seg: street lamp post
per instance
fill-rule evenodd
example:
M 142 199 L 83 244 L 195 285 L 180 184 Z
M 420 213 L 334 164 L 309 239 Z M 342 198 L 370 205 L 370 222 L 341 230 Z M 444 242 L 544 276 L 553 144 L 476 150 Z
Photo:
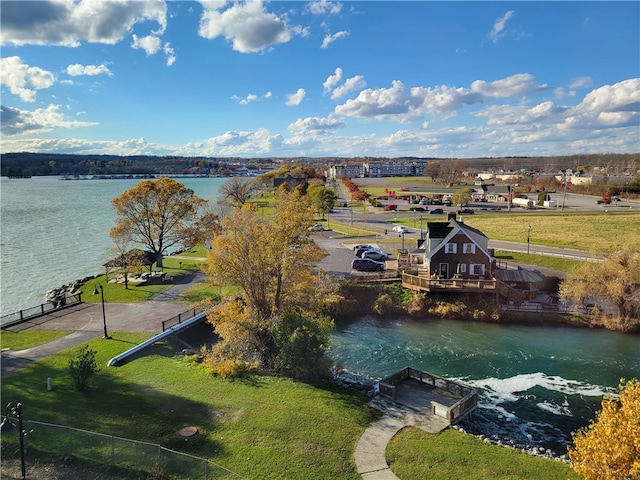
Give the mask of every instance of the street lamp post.
M 8 420 L 9 411 L 16 416 L 18 420 L 20 449 L 21 467 L 22 479 L 26 480 L 26 471 L 24 447 L 24 432 L 23 425 L 22 404 L 20 403 L 11 402 L 6 406 L 5 415 L 0 425 L 0 431 L 4 433 L 12 431 L 16 426 Z
M 530 245 L 531 227 L 532 229 L 531 225 L 528 226 L 527 243 L 527 255 L 529 255 L 530 251 Z
M 403 237 L 402 238 L 402 253 L 405 253 L 405 233 L 403 230 L 399 236 Z
M 106 321 L 105 306 L 103 286 L 100 284 L 96 284 L 93 294 L 96 295 L 98 294 L 98 288 L 101 294 L 102 310 L 103 322 L 104 334 L 103 338 L 106 339 L 110 339 L 112 338 L 108 335 Z

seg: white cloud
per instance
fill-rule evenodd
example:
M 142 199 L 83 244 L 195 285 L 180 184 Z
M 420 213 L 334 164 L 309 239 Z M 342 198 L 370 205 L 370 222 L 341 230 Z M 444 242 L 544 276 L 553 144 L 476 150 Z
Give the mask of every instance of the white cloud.
M 640 116 L 640 78 L 633 78 L 611 85 L 606 85 L 596 89 L 587 94 L 581 103 L 567 110 L 567 115 L 561 127 L 570 129 L 581 128 L 624 127 L 637 126 Z
M 294 123 L 290 124 L 288 128 L 291 133 L 295 135 L 308 135 L 344 127 L 344 123 L 342 120 L 335 118 L 332 114 L 325 118 L 314 117 L 302 118 L 297 119 Z
M 336 106 L 335 113 L 341 115 L 353 117 L 384 119 L 407 123 L 418 119 L 426 115 L 438 115 L 444 117 L 449 117 L 453 115 L 462 107 L 487 101 L 491 99 L 516 97 L 544 90 L 548 86 L 537 84 L 531 74 L 519 74 L 491 82 L 479 80 L 473 82 L 470 88 L 452 87 L 443 85 L 435 87 L 412 87 L 407 91 L 403 83 L 397 80 L 392 82 L 392 88 L 368 89 L 361 91 L 357 98 L 348 100 L 342 105 Z
M 339 67 L 337 67 L 333 75 L 329 75 L 323 84 L 324 92 L 326 93 L 330 91 L 336 85 L 341 81 L 343 74 L 343 70 Z
M 260 98 L 256 95 L 250 93 L 244 97 L 240 97 L 236 95 L 232 96 L 232 99 L 238 101 L 239 104 L 244 105 L 257 101 Z M 261 97 L 267 99 L 272 97 L 272 92 L 268 91 Z
M 583 77 L 578 77 L 572 80 L 571 85 L 570 83 L 570 88 L 574 89 L 577 88 L 588 88 L 592 86 L 594 81 L 590 78 L 592 77 L 585 76 L 581 76 Z
M 315 15 L 336 15 L 340 13 L 342 9 L 343 5 L 339 2 L 324 0 L 319 0 L 317 1 L 312 1 L 306 6 L 306 10 Z
M 164 1 L 117 1 L 83 0 L 76 1 L 66 0 L 45 0 L 41 1 L 18 1 L 2 2 L 1 30 L 2 29 L 1 45 L 52 45 L 78 47 L 82 42 L 116 44 L 128 35 L 136 24 L 150 21 L 158 23 L 158 29 L 152 33 L 159 35 L 164 33 L 167 23 L 167 7 Z
M 168 66 L 172 66 L 176 60 L 176 56 L 175 55 L 174 50 L 169 42 L 166 42 L 163 47 L 163 52 L 165 55 L 166 61 L 166 65 Z
M 132 48 L 138 50 L 143 50 L 148 57 L 155 54 L 162 50 L 165 56 L 167 66 L 172 66 L 176 59 L 175 52 L 170 43 L 166 42 L 162 45 L 162 40 L 155 34 L 139 37 L 135 33 L 132 37 L 133 41 L 131 45 Z
M 144 50 L 147 56 L 156 54 L 162 47 L 162 42 L 160 38 L 154 35 L 148 35 L 143 37 L 139 37 L 135 34 L 131 37 L 133 38 L 133 42 L 131 46 L 134 49 L 139 49 Z
M 201 1 L 204 11 L 200 20 L 199 33 L 203 38 L 214 39 L 221 35 L 228 41 L 232 42 L 232 49 L 242 53 L 249 53 L 260 52 L 270 46 L 290 41 L 292 34 L 301 30 L 290 30 L 285 20 L 272 13 L 266 11 L 261 0 L 244 3 L 234 3 L 225 10 L 226 2 L 209 2 Z
M 0 58 L 0 83 L 8 86 L 11 93 L 17 95 L 25 102 L 34 102 L 36 99 L 36 90 L 49 88 L 55 83 L 55 75 L 51 72 L 45 70 L 38 67 L 30 66 L 24 63 L 20 57 L 16 56 L 11 57 Z
M 267 154 L 274 151 L 281 143 L 281 139 L 279 135 L 271 135 L 269 131 L 265 129 L 259 129 L 256 131 L 228 131 L 221 135 L 207 139 L 198 150 L 204 154 L 211 155 L 217 155 L 234 156 L 251 154 L 252 155 Z
M 327 49 L 330 44 L 339 39 L 345 38 L 349 35 L 349 31 L 340 31 L 332 35 L 330 33 L 325 36 L 321 45 L 322 50 L 323 49 Z
M 345 80 L 344 84 L 334 89 L 331 96 L 332 99 L 337 99 L 342 97 L 354 91 L 359 90 L 365 87 L 366 83 L 363 76 L 358 75 Z
M 65 120 L 63 115 L 59 111 L 61 106 L 51 104 L 46 108 L 37 109 L 33 111 L 23 110 L 11 107 L 1 106 L 1 126 L 2 134 L 9 136 L 27 134 L 37 134 L 61 128 L 75 128 L 92 126 L 98 124 L 90 122 L 69 121 Z
M 287 94 L 286 97 L 287 98 L 286 105 L 289 106 L 298 106 L 306 96 L 306 92 L 304 88 L 299 88 L 296 93 L 292 94 Z
M 494 44 L 501 38 L 504 36 L 504 30 L 506 26 L 506 22 L 514 15 L 514 11 L 511 10 L 506 12 L 503 16 L 498 18 L 495 22 L 491 31 L 489 34 L 489 37 Z
M 104 74 L 109 76 L 113 76 L 113 74 L 107 66 L 103 64 L 101 65 L 90 65 L 72 64 L 67 66 L 66 73 L 72 76 L 78 76 L 83 75 L 94 76 Z

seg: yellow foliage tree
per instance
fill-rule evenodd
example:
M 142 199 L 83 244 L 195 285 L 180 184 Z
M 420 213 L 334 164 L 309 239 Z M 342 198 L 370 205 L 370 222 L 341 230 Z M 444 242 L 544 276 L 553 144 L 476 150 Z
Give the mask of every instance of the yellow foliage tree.
M 618 315 L 614 315 L 612 325 L 607 324 L 606 320 L 612 317 L 606 307 L 595 309 L 594 314 L 599 316 L 604 321 L 605 325 L 621 330 L 630 330 L 637 326 L 640 313 L 640 244 L 636 243 L 628 246 L 607 256 L 602 263 L 592 262 L 586 262 L 575 269 L 573 273 L 562 282 L 560 289 L 560 295 L 563 301 L 571 302 L 577 311 L 589 302 L 597 304 L 610 304 L 616 307 Z
M 324 255 L 310 237 L 307 229 L 313 218 L 313 207 L 305 195 L 295 189 L 293 192 L 280 191 L 276 197 L 276 212 L 273 218 L 268 220 L 258 213 L 256 205 L 246 204 L 222 220 L 221 233 L 215 237 L 211 250 L 207 252 L 207 266 L 203 269 L 212 283 L 218 285 L 237 285 L 242 291 L 242 299 L 226 307 L 211 309 L 207 317 L 223 340 L 217 349 L 220 356 L 233 356 L 238 359 L 257 364 L 264 368 L 272 368 L 278 350 L 272 331 L 282 312 L 292 309 L 307 308 L 313 304 L 315 279 L 311 269 Z
M 573 434 L 574 446 L 568 449 L 571 465 L 574 470 L 584 476 L 586 480 L 623 480 L 640 479 L 640 383 L 636 378 L 627 382 L 621 381 L 619 388 L 619 398 L 604 398 L 602 402 L 602 410 L 597 414 L 597 419 L 588 426 Z

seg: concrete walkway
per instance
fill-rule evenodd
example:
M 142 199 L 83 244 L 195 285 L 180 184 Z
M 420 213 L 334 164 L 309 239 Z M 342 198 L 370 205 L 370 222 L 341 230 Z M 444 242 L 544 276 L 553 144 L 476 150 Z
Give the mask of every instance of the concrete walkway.
M 65 309 L 52 311 L 46 315 L 29 320 L 8 328 L 9 332 L 29 329 L 42 330 L 72 330 L 70 334 L 46 344 L 19 351 L 2 350 L 0 376 L 2 377 L 21 369 L 32 362 L 37 361 L 61 351 L 84 343 L 94 338 L 104 336 L 104 323 L 101 303 L 83 303 Z M 189 310 L 189 305 L 173 303 L 180 293 L 191 285 L 204 281 L 204 273 L 199 272 L 183 276 L 179 282 L 153 300 L 134 304 L 105 303 L 105 317 L 109 336 L 113 337 L 112 341 L 118 341 L 117 335 L 112 334 L 119 331 L 158 333 L 162 331 L 162 322 Z
M 443 418 L 430 414 L 430 400 L 418 391 L 412 392 L 409 388 L 408 395 L 412 398 L 408 398 L 402 403 L 398 403 L 379 395 L 370 400 L 369 405 L 383 412 L 381 419 L 369 426 L 359 439 L 354 454 L 354 458 L 358 472 L 364 480 L 393 480 L 398 478 L 391 470 L 386 461 L 386 446 L 393 436 L 405 427 L 412 426 L 431 433 L 437 433 L 449 427 L 449 423 Z

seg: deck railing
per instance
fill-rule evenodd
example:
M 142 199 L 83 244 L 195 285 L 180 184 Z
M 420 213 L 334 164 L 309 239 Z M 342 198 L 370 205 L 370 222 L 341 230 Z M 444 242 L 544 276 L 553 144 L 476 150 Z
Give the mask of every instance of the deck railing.
M 402 287 L 409 288 L 415 290 L 433 291 L 434 290 L 453 290 L 476 291 L 494 291 L 496 288 L 496 281 L 493 279 L 455 279 L 457 278 L 443 279 L 431 278 L 426 276 L 403 273 L 402 278 Z
M 455 423 L 471 412 L 477 405 L 477 391 L 470 387 L 459 382 L 410 367 L 405 368 L 393 374 L 386 377 L 379 382 L 379 393 L 396 400 L 396 386 L 408 379 L 415 380 L 440 390 L 445 391 L 457 397 L 462 397 L 458 401 L 451 406 L 446 406 L 434 401 L 431 402 L 432 409 L 432 414 L 445 418 L 451 423 Z

